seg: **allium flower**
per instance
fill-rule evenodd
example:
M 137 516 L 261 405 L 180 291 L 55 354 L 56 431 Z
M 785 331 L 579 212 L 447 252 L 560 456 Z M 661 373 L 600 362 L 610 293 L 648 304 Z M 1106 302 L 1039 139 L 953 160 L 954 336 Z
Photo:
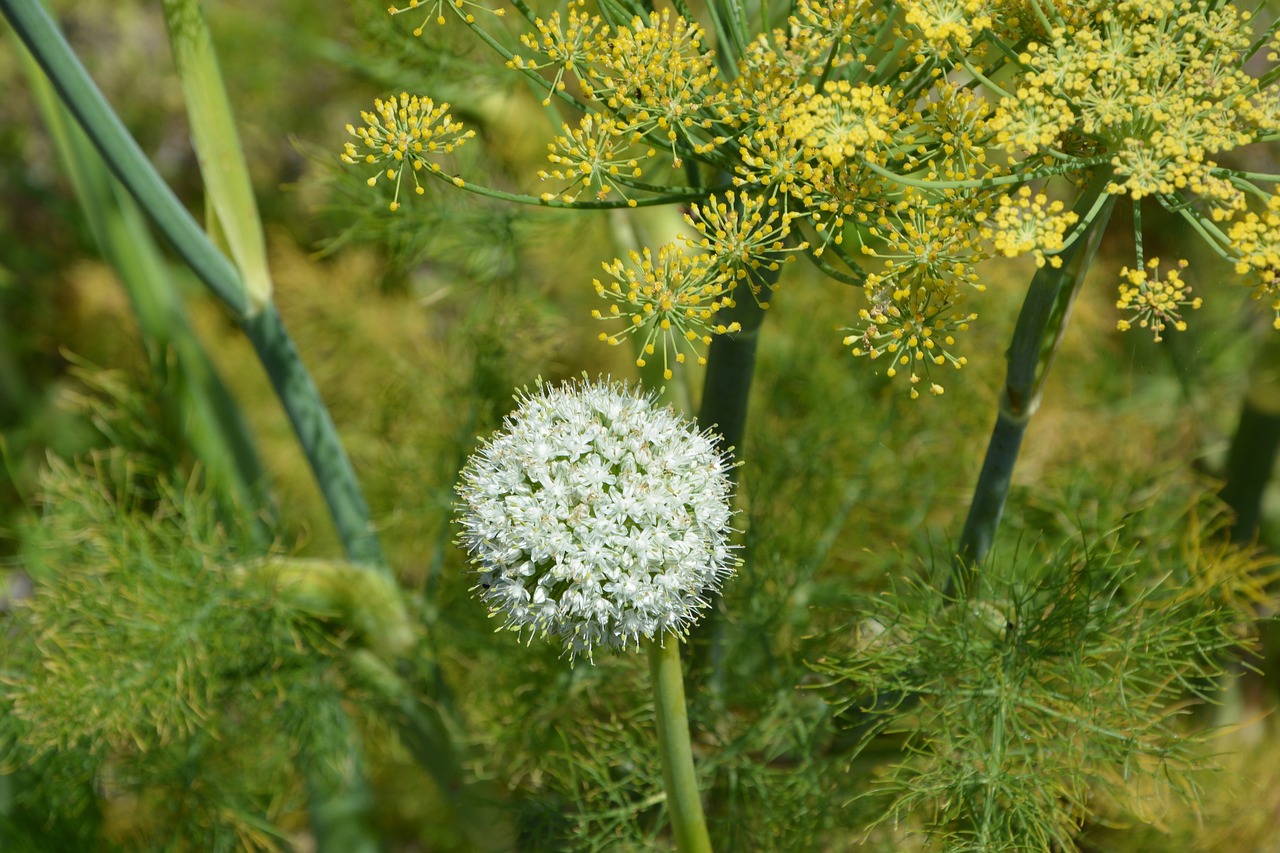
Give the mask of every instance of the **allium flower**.
M 730 543 L 730 465 L 708 432 L 701 432 L 670 409 L 655 407 L 653 397 L 619 383 L 583 380 L 556 388 L 542 387 L 519 396 L 520 405 L 500 430 L 475 452 L 463 470 L 459 484 L 461 539 L 480 577 L 475 589 L 507 629 L 558 639 L 572 657 L 600 647 L 623 649 L 671 632 L 683 635 L 736 564 Z

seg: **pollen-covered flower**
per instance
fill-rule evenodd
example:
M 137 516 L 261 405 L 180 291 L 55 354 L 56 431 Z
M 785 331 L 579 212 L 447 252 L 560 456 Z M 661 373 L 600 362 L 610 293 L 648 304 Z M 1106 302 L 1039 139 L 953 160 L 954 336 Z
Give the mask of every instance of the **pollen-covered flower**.
M 621 383 L 583 380 L 554 388 L 543 386 L 519 396 L 520 406 L 465 465 L 458 487 L 462 544 L 480 576 L 475 590 L 508 630 L 547 637 L 563 644 L 571 658 L 598 648 L 624 649 L 672 631 L 682 636 L 737 564 L 730 543 L 730 464 L 709 432 L 701 432 L 670 409 L 657 407 L 652 396 Z
M 1236 270 L 1239 274 L 1248 276 L 1254 286 L 1253 297 L 1259 300 L 1266 298 L 1271 300 L 1271 307 L 1275 314 L 1274 327 L 1280 330 L 1280 246 L 1280 195 L 1272 195 L 1262 216 L 1250 211 L 1244 218 L 1233 223 L 1229 232 L 1229 250 L 1236 261 Z
M 476 24 L 472 10 L 482 11 L 498 17 L 504 16 L 506 10 L 502 8 L 493 9 L 472 0 L 410 0 L 404 7 L 388 6 L 388 13 L 394 16 L 408 12 L 426 10 L 428 13 L 421 23 L 412 30 L 414 36 L 421 36 L 427 24 L 433 22 L 439 26 L 444 26 L 446 22 L 444 12 L 448 11 L 469 26 Z
M 1170 326 L 1179 331 L 1184 331 L 1187 326 L 1181 315 L 1181 308 L 1199 309 L 1203 300 L 1187 296 L 1191 289 L 1181 278 L 1181 271 L 1188 265 L 1185 260 L 1179 261 L 1176 267 L 1168 270 L 1162 280 L 1159 274 L 1160 260 L 1152 257 L 1147 264 L 1147 270 L 1122 268 L 1117 308 L 1131 313 L 1129 317 L 1118 321 L 1117 328 L 1121 331 L 1127 331 L 1135 324 L 1142 328 L 1152 328 L 1155 342 L 1162 340 L 1163 332 Z
M 962 51 L 969 50 L 975 39 L 979 39 L 984 32 L 992 28 L 993 21 L 989 4 L 983 0 L 903 0 L 904 20 L 920 31 L 923 42 L 919 49 L 926 47 L 942 56 L 947 56 L 954 47 Z
M 548 21 L 538 17 L 533 21 L 538 34 L 525 33 L 520 36 L 521 42 L 528 48 L 547 58 L 545 62 L 516 55 L 507 64 L 515 69 L 539 69 L 554 65 L 556 71 L 547 96 L 542 102 L 544 106 L 550 106 L 552 94 L 566 90 L 564 76 L 566 72 L 577 73 L 595 59 L 597 53 L 607 41 L 607 28 L 600 16 L 579 11 L 585 4 L 585 0 L 570 0 L 566 22 L 562 22 L 560 11 L 553 11 Z
M 701 235 L 700 239 L 685 238 L 689 245 L 698 247 L 710 253 L 718 266 L 726 271 L 731 288 L 744 281 L 762 306 L 767 307 L 766 299 L 760 293 L 768 283 L 765 274 L 778 272 L 783 264 L 794 260 L 795 254 L 807 247 L 807 243 L 787 244 L 792 222 L 799 214 L 778 211 L 770 206 L 764 197 L 728 190 L 722 201 L 713 193 L 706 204 L 692 206 L 692 214 L 685 214 L 685 221 Z
M 845 81 L 831 81 L 819 92 L 810 84 L 803 85 L 796 93 L 793 109 L 784 114 L 786 135 L 802 142 L 808 154 L 820 157 L 833 166 L 840 166 L 847 160 L 863 158 L 873 162 L 884 162 L 882 150 L 899 128 L 899 111 L 892 101 L 892 93 L 888 87 L 863 84 L 855 86 Z
M 558 167 L 551 170 L 539 170 L 538 177 L 543 181 L 552 180 L 563 182 L 564 186 L 559 193 L 542 193 L 542 201 L 560 200 L 567 203 L 578 200 L 584 192 L 590 193 L 592 200 L 605 201 L 614 190 L 625 199 L 630 207 L 637 203 L 627 196 L 625 180 L 639 178 L 643 173 L 640 161 L 653 157 L 655 149 L 637 146 L 641 134 L 623 130 L 612 118 L 599 119 L 589 112 L 581 120 L 577 128 L 563 124 L 564 135 L 557 136 L 553 143 L 548 143 L 548 160 Z
M 871 307 L 859 310 L 859 326 L 841 329 L 852 333 L 843 338 L 843 344 L 850 347 L 853 355 L 875 360 L 884 357 L 889 361 L 885 373 L 891 379 L 902 369 L 906 371 L 911 399 L 918 399 L 920 383 L 924 382 L 932 395 L 938 396 L 944 393 L 944 387 L 933 379 L 932 368 L 949 364 L 958 370 L 967 364 L 967 357 L 954 354 L 955 333 L 967 331 L 977 314 L 957 310 L 954 303 L 940 294 L 923 289 L 914 292 L 916 297 L 895 302 L 883 287 L 872 298 Z
M 676 167 L 683 163 L 677 145 L 684 142 L 696 154 L 708 154 L 722 140 L 702 133 L 713 125 L 704 112 L 714 108 L 720 97 L 713 52 L 703 49 L 704 32 L 701 26 L 665 9 L 660 13 L 653 10 L 646 19 L 636 15 L 629 26 L 614 28 L 593 64 L 587 67 L 583 87 L 589 95 L 607 106 L 627 130 L 664 139 Z
M 644 367 L 661 345 L 665 379 L 672 379 L 671 364 L 685 364 L 687 351 L 693 354 L 701 366 L 707 361 L 696 347 L 709 345 L 713 334 L 735 333 L 741 327 L 735 322 L 726 325 L 715 321 L 719 309 L 733 306 L 725 273 L 715 268 L 712 255 L 684 253 L 676 243 L 667 243 L 654 253 L 646 246 L 642 252 L 629 252 L 630 264 L 619 258 L 602 266 L 613 281 L 592 280 L 598 295 L 615 303 L 606 311 L 592 310 L 593 318 L 604 320 L 625 320 L 626 326 L 617 332 L 600 332 L 599 340 L 617 346 L 627 335 L 644 334 L 637 366 Z
M 1031 252 L 1038 267 L 1043 267 L 1047 260 L 1053 268 L 1061 267 L 1061 258 L 1056 255 L 1064 249 L 1065 235 L 1078 220 L 1078 215 L 1071 211 L 1065 211 L 1062 201 L 1049 201 L 1044 193 L 1033 194 L 1029 187 L 1023 185 L 1015 195 L 1004 195 L 1000 197 L 998 206 L 989 218 L 989 225 L 983 229 L 983 236 L 991 240 L 997 252 L 1006 257 L 1015 257 Z
M 341 161 L 354 165 L 361 163 L 379 165 L 381 170 L 367 181 L 372 188 L 380 175 L 395 181 L 395 192 L 389 208 L 394 211 L 400 207 L 399 196 L 402 180 L 407 167 L 415 185 L 415 192 L 420 195 L 425 192 L 416 175 L 422 168 L 443 176 L 442 167 L 430 157 L 450 153 L 475 135 L 475 130 L 465 129 L 448 114 L 449 103 L 436 104 L 428 98 L 401 93 L 398 99 L 374 99 L 375 111 L 360 113 L 365 125 L 358 128 L 348 124 L 346 130 L 360 142 L 346 142 Z M 453 177 L 452 182 L 461 187 L 462 178 Z

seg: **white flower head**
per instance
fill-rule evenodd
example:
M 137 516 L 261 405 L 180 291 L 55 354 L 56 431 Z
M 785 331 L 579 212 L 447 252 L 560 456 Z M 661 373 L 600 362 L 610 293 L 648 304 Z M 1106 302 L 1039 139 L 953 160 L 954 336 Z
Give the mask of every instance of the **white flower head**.
M 562 641 L 571 658 L 599 647 L 623 649 L 672 632 L 682 636 L 737 564 L 730 542 L 731 465 L 710 432 L 702 431 L 670 409 L 656 406 L 652 395 L 610 380 L 584 380 L 519 394 L 519 407 L 464 466 L 458 487 L 462 545 L 481 578 L 474 589 L 508 629 Z

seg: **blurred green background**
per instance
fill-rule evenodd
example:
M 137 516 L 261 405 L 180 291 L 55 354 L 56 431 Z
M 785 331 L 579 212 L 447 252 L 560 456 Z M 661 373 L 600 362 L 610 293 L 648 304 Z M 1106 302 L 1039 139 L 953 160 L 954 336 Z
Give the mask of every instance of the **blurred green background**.
M 348 124 L 376 98 L 406 90 L 453 102 L 453 113 L 480 131 L 458 160 L 469 180 L 508 189 L 533 187 L 551 125 L 536 96 L 456 26 L 416 40 L 377 3 L 244 1 L 205 5 L 262 207 L 280 310 L 337 423 L 432 661 L 466 720 L 466 771 L 488 789 L 499 814 L 490 844 L 528 850 L 652 849 L 661 833 L 653 811 L 661 776 L 650 750 L 643 661 L 628 656 L 571 668 L 551 649 L 493 633 L 452 541 L 453 480 L 476 438 L 499 426 L 516 387 L 588 373 L 635 376 L 628 352 L 596 342 L 591 281 L 627 229 L 664 227 L 649 214 L 524 210 L 434 184 L 396 213 L 337 162 Z M 827 631 L 850 622 L 849 598 L 947 561 L 986 447 L 1008 340 L 1032 265 L 993 264 L 965 350 L 970 362 L 939 399 L 912 401 L 874 365 L 848 356 L 834 327 L 855 314 L 861 296 L 799 263 L 787 269 L 764 329 L 738 488 L 744 567 L 725 592 L 729 676 L 718 704 L 694 699 L 695 746 L 717 796 L 712 832 L 725 850 L 903 849 L 904 841 L 888 830 L 864 838 L 865 808 L 852 800 L 871 771 L 851 763 L 807 663 L 831 647 Z M 1152 554 L 1197 548 L 1203 519 L 1187 512 L 1215 488 L 1267 321 L 1220 263 L 1193 255 L 1190 279 L 1206 305 L 1162 345 L 1114 330 L 1117 269 L 1132 257 L 1125 221 L 1116 222 L 1087 284 L 1020 461 L 998 549 L 1036 554 L 1128 524 L 1125 541 Z M 53 460 L 74 460 L 123 440 L 113 429 L 122 398 L 147 425 L 148 450 L 175 470 L 190 470 L 192 456 L 156 404 L 167 392 L 142 343 L 128 298 L 98 254 L 32 101 L 12 34 L 0 26 L 0 344 L 0 561 L 0 602 L 25 595 L 28 554 Z M 1277 850 L 1280 776 L 1268 678 L 1222 685 L 1224 705 L 1208 714 L 1234 726 L 1210 744 L 1224 770 L 1204 778 L 1199 812 L 1152 788 L 1141 824 L 1126 813 L 1086 831 L 1088 850 Z M 158 4 L 120 0 L 53 3 L 71 43 L 152 160 L 197 214 L 203 198 Z M 175 261 L 171 280 L 184 293 L 196 330 L 246 417 L 270 478 L 277 550 L 298 557 L 335 557 L 341 549 L 309 471 L 256 358 L 227 316 Z M 385 722 L 358 716 L 376 833 L 390 850 L 465 850 L 480 846 Z M 94 806 L 64 809 L 46 798 L 54 826 L 82 820 L 101 849 L 202 849 L 163 822 L 146 798 L 96 765 Z M 253 814 L 267 814 L 273 829 L 218 836 L 218 846 L 307 849 L 314 842 L 300 798 L 267 810 L 248 795 L 208 819 L 250 827 Z M 272 778 L 269 742 L 227 742 L 239 779 Z M 1147 222 L 1149 257 L 1185 244 L 1176 222 Z M 1267 490 L 1261 542 L 1277 542 L 1277 493 Z

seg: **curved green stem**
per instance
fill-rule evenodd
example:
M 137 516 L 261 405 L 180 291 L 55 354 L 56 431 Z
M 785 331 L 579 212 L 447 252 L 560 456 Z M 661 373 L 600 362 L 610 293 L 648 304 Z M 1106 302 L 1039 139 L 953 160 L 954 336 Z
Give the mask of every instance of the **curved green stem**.
M 711 847 L 704 816 L 692 756 L 678 639 L 669 635 L 647 643 L 655 704 L 655 719 L 669 814 L 679 853 L 710 853 Z
M 287 414 L 325 498 L 331 515 L 349 559 L 388 571 L 370 516 L 368 507 L 349 459 L 343 448 L 332 420 L 274 305 L 269 305 L 255 316 L 242 321 L 242 328 L 252 343 Z
M 212 244 L 194 219 L 161 178 L 110 107 L 43 7 L 35 0 L 0 0 L 0 9 L 53 83 L 63 100 L 99 150 L 111 170 L 130 192 L 183 259 L 221 300 L 238 316 L 244 316 L 249 309 L 249 301 L 239 274 L 231 263 Z
M 1092 213 L 1088 237 L 1073 243 L 1059 255 L 1063 263 L 1059 269 L 1046 264 L 1034 275 L 1019 315 L 1008 354 L 1008 370 L 996 421 L 948 580 L 948 593 L 954 585 L 966 597 L 972 594 L 977 568 L 991 548 L 1009 491 L 1011 480 L 1027 425 L 1039 404 L 1045 380 L 1063 337 L 1077 292 L 1093 259 L 1110 214 L 1114 198 L 1102 199 L 1110 174 L 1102 173 L 1093 180 L 1077 201 L 1076 210 L 1083 220 Z M 1105 203 L 1097 210 L 1099 200 Z
M 666 205 L 705 199 L 709 190 L 695 187 L 661 187 L 651 184 L 652 190 L 662 190 L 664 194 L 644 198 L 601 201 L 564 201 L 559 196 L 547 199 L 527 194 L 503 191 L 465 181 L 459 177 L 432 171 L 428 175 L 465 191 L 502 201 L 556 209 L 600 210 L 629 209 Z
M 35 0 L 0 0 L 0 8 L 113 172 L 197 276 L 231 309 L 255 348 L 287 412 L 326 499 L 329 510 L 349 559 L 387 570 L 360 488 L 325 405 L 273 306 L 268 305 L 254 314 L 240 273 L 216 247 L 161 178 L 105 100 L 43 7 Z

